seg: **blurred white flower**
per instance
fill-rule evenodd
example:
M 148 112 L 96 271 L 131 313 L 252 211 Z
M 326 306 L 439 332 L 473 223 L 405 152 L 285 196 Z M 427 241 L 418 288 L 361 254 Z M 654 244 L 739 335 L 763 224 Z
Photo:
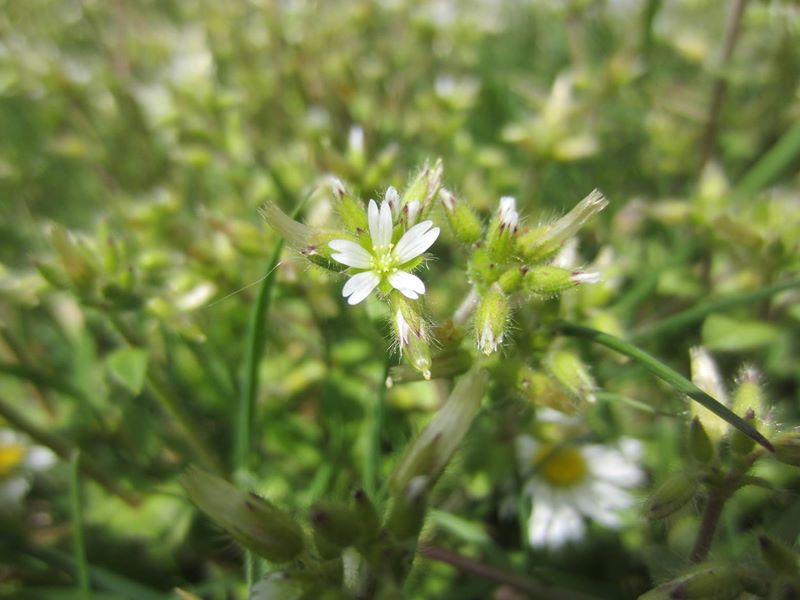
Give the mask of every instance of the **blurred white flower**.
M 425 286 L 421 279 L 406 270 L 414 267 L 410 263 L 423 254 L 436 240 L 440 231 L 431 221 L 424 221 L 409 228 L 396 244 L 392 244 L 393 228 L 393 217 L 390 202 L 384 200 L 379 208 L 375 200 L 370 200 L 368 207 L 368 222 L 371 248 L 366 248 L 355 241 L 340 239 L 331 241 L 328 246 L 336 252 L 331 259 L 358 270 L 346 283 L 343 288 L 343 294 L 351 305 L 358 304 L 370 295 L 375 288 L 386 283 L 410 299 L 416 299 L 425 292 Z
M 42 471 L 51 467 L 56 461 L 56 455 L 47 448 L 31 445 L 26 437 L 11 430 L 5 429 L 0 429 L 0 510 L 8 511 L 18 507 L 30 488 L 30 477 L 33 472 Z
M 618 528 L 622 524 L 620 513 L 635 504 L 630 489 L 644 483 L 644 473 L 640 466 L 641 444 L 634 439 L 622 439 L 616 448 L 604 445 L 556 445 L 543 443 L 529 436 L 519 436 L 516 441 L 516 448 L 522 474 L 528 478 L 524 491 L 531 496 L 533 503 L 528 523 L 528 540 L 531 547 L 555 550 L 584 537 L 586 530 L 585 518 L 589 518 L 607 527 Z

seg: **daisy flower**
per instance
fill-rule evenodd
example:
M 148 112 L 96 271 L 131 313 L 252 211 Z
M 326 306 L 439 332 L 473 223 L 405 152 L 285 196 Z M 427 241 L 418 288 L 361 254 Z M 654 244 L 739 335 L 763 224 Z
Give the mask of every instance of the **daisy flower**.
M 338 239 L 330 241 L 328 245 L 335 253 L 330 257 L 335 261 L 352 268 L 356 271 L 344 285 L 342 293 L 350 305 L 358 304 L 366 298 L 379 286 L 396 289 L 409 299 L 416 299 L 425 292 L 425 286 L 421 279 L 409 272 L 415 265 L 411 263 L 429 249 L 438 237 L 440 229 L 427 220 L 410 227 L 396 243 L 392 244 L 393 232 L 393 212 L 390 202 L 384 200 L 379 207 L 374 200 L 369 200 L 367 215 L 370 239 L 363 245 L 350 240 Z
M 644 483 L 644 474 L 639 464 L 642 444 L 632 439 L 623 439 L 617 448 L 601 445 L 554 445 L 541 442 L 529 436 L 519 436 L 515 443 L 523 474 L 529 477 L 524 490 L 533 500 L 532 510 L 528 521 L 528 541 L 533 548 L 546 548 L 555 550 L 584 537 L 586 530 L 586 517 L 607 527 L 619 528 L 622 523 L 619 513 L 635 504 L 630 489 Z

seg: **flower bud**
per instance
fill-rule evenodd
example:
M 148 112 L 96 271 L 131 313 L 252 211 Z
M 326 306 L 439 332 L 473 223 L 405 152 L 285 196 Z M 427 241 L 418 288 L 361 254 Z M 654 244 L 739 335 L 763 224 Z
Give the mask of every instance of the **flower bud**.
M 432 168 L 426 164 L 419 173 L 407 187 L 402 197 L 400 205 L 401 210 L 410 202 L 417 200 L 421 203 L 420 217 L 426 216 L 431 206 L 433 200 L 437 195 L 441 186 L 443 170 L 443 164 L 441 159 L 437 159 Z
M 714 448 L 712 443 L 702 424 L 696 416 L 691 422 L 689 433 L 689 441 L 688 445 L 690 454 L 695 461 L 701 465 L 705 465 L 711 462 L 714 456 Z
M 479 369 L 473 369 L 458 380 L 448 399 L 429 424 L 408 447 L 394 469 L 390 481 L 390 488 L 393 495 L 406 497 L 420 495 L 415 491 L 424 483 L 426 489 L 431 489 L 466 434 L 480 408 L 488 378 L 486 371 Z
M 526 365 L 520 369 L 517 379 L 517 389 L 535 405 L 548 407 L 568 415 L 573 415 L 580 412 L 581 405 L 572 397 L 564 392 L 561 386 L 556 383 L 551 377 Z
M 486 243 L 487 252 L 492 260 L 503 263 L 513 259 L 516 247 L 516 237 L 519 219 L 514 197 L 506 196 L 501 198 L 497 213 L 490 223 L 489 230 L 487 234 Z
M 363 205 L 347 194 L 339 198 L 336 204 L 337 211 L 342 222 L 349 231 L 358 236 L 368 231 L 368 219 Z
M 517 291 L 522 283 L 524 274 L 528 269 L 525 267 L 513 267 L 501 274 L 497 282 L 504 293 L 511 294 Z
M 298 251 L 311 261 L 318 265 L 331 270 L 341 271 L 343 267 L 330 259 L 332 252 L 328 246 L 329 242 L 340 234 L 319 231 L 305 225 L 293 219 L 287 215 L 273 202 L 266 202 L 260 211 L 267 222 L 277 233 L 281 235 L 289 246 Z
M 392 313 L 391 322 L 396 341 L 401 353 L 411 366 L 423 375 L 424 379 L 431 379 L 431 363 L 430 347 L 426 322 L 418 310 L 418 303 L 410 301 L 398 292 L 394 291 L 390 297 L 390 304 Z
M 715 562 L 706 562 L 692 567 L 676 578 L 639 597 L 639 600 L 659 600 L 663 599 L 692 600 L 734 600 L 742 593 L 743 588 L 736 571 L 732 566 Z
M 735 413 L 741 415 L 746 414 L 748 410 L 752 410 L 756 418 L 763 419 L 766 413 L 767 409 L 763 391 L 760 380 L 760 375 L 756 368 L 751 365 L 747 365 L 741 369 L 737 378 L 737 387 L 733 395 L 731 407 Z
M 665 518 L 677 512 L 695 496 L 698 486 L 696 478 L 683 471 L 679 471 L 671 474 L 650 496 L 644 504 L 643 512 L 646 517 L 653 520 Z
M 774 454 L 777 459 L 782 462 L 789 465 L 800 467 L 800 431 L 788 431 L 780 434 L 771 440 L 775 451 Z
M 489 355 L 496 351 L 503 340 L 510 310 L 508 299 L 499 288 L 494 287 L 481 299 L 476 309 L 474 319 L 474 325 L 477 348 L 485 354 Z
M 565 389 L 574 398 L 579 401 L 596 402 L 595 390 L 597 386 L 586 365 L 577 353 L 570 350 L 553 350 L 547 358 L 546 365 L 549 372 Z
M 375 506 L 366 493 L 361 488 L 353 493 L 353 511 L 360 524 L 363 535 L 363 540 L 367 542 L 373 541 L 378 535 L 380 528 L 380 517 Z
M 482 232 L 482 224 L 478 216 L 468 204 L 458 200 L 454 194 L 446 189 L 442 189 L 439 194 L 443 206 L 449 223 L 454 234 L 457 240 L 466 245 L 470 245 L 476 242 L 480 239 Z
M 583 273 L 555 266 L 538 266 L 528 270 L 524 277 L 524 286 L 528 292 L 547 297 L 553 296 L 583 283 L 597 283 L 600 278 L 599 273 Z
M 191 468 L 181 478 L 181 482 L 192 502 L 240 543 L 247 548 L 266 559 L 275 562 L 286 562 L 295 558 L 302 552 L 304 545 L 303 531 L 291 515 L 254 494 L 242 492 L 224 480 L 195 468 Z
M 756 442 L 750 437 L 746 435 L 738 429 L 734 429 L 731 434 L 730 443 L 731 450 L 736 455 L 743 456 L 749 454 Z M 750 424 L 755 424 L 755 415 L 753 409 L 747 409 L 746 413 L 743 415 L 743 419 Z
M 765 534 L 761 534 L 758 539 L 760 550 L 764 561 L 772 571 L 779 575 L 798 575 L 798 554 L 793 550 L 782 543 L 773 539 Z
M 333 502 L 321 501 L 312 506 L 310 521 L 315 533 L 320 536 L 328 543 L 339 548 L 343 548 L 352 545 L 362 535 L 361 523 L 352 509 Z
M 49 227 L 48 234 L 51 242 L 58 254 L 67 276 L 74 286 L 84 290 L 90 287 L 98 271 L 92 261 L 92 252 L 84 241 L 74 235 L 61 225 L 54 224 Z
M 568 213 L 546 228 L 539 228 L 528 233 L 520 240 L 524 245 L 524 250 L 527 258 L 533 261 L 542 261 L 554 255 L 565 241 L 572 237 L 576 232 L 604 208 L 607 206 L 608 202 L 601 192 L 595 189 Z
M 691 378 L 693 383 L 727 407 L 730 403 L 722 382 L 722 380 L 713 357 L 702 347 L 697 346 L 690 349 Z M 696 402 L 690 402 L 690 409 L 692 414 L 698 417 L 712 441 L 719 441 L 728 431 L 728 424 L 718 416 Z

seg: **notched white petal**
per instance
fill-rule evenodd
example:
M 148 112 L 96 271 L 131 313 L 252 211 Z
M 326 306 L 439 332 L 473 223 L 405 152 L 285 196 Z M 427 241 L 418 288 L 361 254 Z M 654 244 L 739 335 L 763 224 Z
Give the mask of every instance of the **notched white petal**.
M 380 281 L 380 277 L 376 274 L 370 271 L 355 275 L 348 280 L 342 290 L 342 295 L 348 299 L 348 304 L 355 305 L 364 300 L 376 288 Z
M 370 236 L 373 243 L 373 247 L 375 247 L 375 241 L 379 235 L 380 221 L 380 212 L 377 203 L 371 198 L 368 203 L 368 209 L 367 213 Z
M 344 265 L 359 268 L 370 268 L 372 257 L 368 251 L 355 242 L 348 240 L 333 240 L 327 245 L 338 253 L 331 255 L 332 259 Z
M 413 259 L 422 254 L 431 247 L 438 237 L 440 230 L 438 227 L 432 227 L 432 221 L 424 221 L 409 229 L 398 242 L 394 250 L 394 255 L 400 265 Z
M 398 271 L 389 275 L 389 282 L 393 287 L 405 295 L 410 298 L 415 299 L 420 295 L 425 293 L 425 286 L 422 280 L 413 274 L 402 271 Z

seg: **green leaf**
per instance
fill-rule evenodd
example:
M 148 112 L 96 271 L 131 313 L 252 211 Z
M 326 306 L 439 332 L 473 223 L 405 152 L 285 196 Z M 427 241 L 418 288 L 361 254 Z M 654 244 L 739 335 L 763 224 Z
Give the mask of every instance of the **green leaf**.
M 139 348 L 122 348 L 111 353 L 107 359 L 107 367 L 112 378 L 128 390 L 135 395 L 140 394 L 144 385 L 147 371 L 147 367 L 149 355 L 146 350 Z
M 769 324 L 757 321 L 746 321 L 721 315 L 711 315 L 705 320 L 702 330 L 703 343 L 709 350 L 733 351 L 746 350 L 764 346 L 772 342 L 777 336 L 779 332 L 775 327 Z

